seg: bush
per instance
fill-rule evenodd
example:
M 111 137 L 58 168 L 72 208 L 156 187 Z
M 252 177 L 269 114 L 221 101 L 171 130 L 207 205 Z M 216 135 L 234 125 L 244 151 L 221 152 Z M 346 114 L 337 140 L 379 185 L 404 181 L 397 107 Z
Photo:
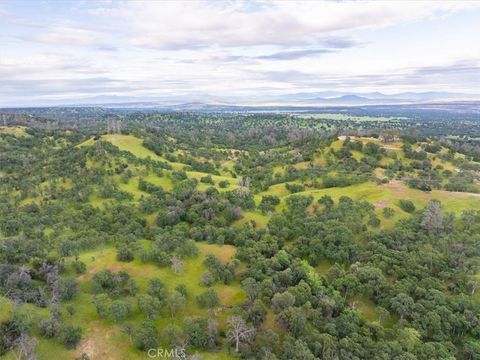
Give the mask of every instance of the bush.
M 188 339 L 189 344 L 196 348 L 205 350 L 209 348 L 208 320 L 209 319 L 203 318 L 190 318 L 185 321 L 185 333 Z
M 81 339 L 82 334 L 82 330 L 81 327 L 67 326 L 66 326 L 61 329 L 60 334 L 60 340 L 64 346 L 70 349 L 74 349 L 77 346 Z
M 183 345 L 184 337 L 183 331 L 179 326 L 173 325 L 167 325 L 163 330 L 163 337 L 168 345 L 174 348 L 176 347 L 180 347 Z
M 286 183 L 285 186 L 287 190 L 291 193 L 295 193 L 305 191 L 305 186 L 300 184 L 292 183 L 293 184 Z
M 202 277 L 201 281 L 202 285 L 209 287 L 213 285 L 214 281 L 214 279 L 212 274 L 210 271 L 206 270 L 202 275 Z
M 217 306 L 221 303 L 216 292 L 213 288 L 210 288 L 195 298 L 199 307 L 204 308 L 212 308 Z
M 276 205 L 280 204 L 280 198 L 276 196 L 270 195 L 265 195 L 267 196 L 262 196 L 262 199 L 259 208 L 263 214 L 265 214 L 269 211 L 274 211 Z
M 49 319 L 45 319 L 40 322 L 40 334 L 45 337 L 50 338 L 57 336 L 60 330 L 60 325 L 58 321 L 56 319 L 52 318 L 47 318 Z
M 334 202 L 332 198 L 328 195 L 324 195 L 320 198 L 319 198 L 317 202 L 322 205 L 323 205 L 328 208 L 332 207 L 334 204 Z
M 380 225 L 380 220 L 375 214 L 371 214 L 373 215 L 370 215 L 368 223 L 370 226 L 377 227 Z
M 188 292 L 187 287 L 183 284 L 179 284 L 179 285 L 175 287 L 175 290 L 179 292 L 181 294 L 186 298 L 188 298 Z
M 60 279 L 59 284 L 59 297 L 61 301 L 67 301 L 72 299 L 78 294 L 79 290 L 79 285 L 75 278 L 67 278 L 65 279 Z
M 86 267 L 85 263 L 84 263 L 80 261 L 74 261 L 72 264 L 73 267 L 77 275 L 78 274 L 84 274 L 86 271 Z
M 408 200 L 403 200 L 403 199 L 399 201 L 399 207 L 404 211 L 409 213 L 413 213 L 414 212 L 416 208 L 412 201 Z
M 220 188 L 224 188 L 229 187 L 227 186 L 231 183 L 227 182 L 229 181 L 223 180 L 218 183 L 218 184 Z
M 383 213 L 386 219 L 387 218 L 392 218 L 394 216 L 395 212 L 392 208 L 388 207 L 386 207 L 383 209 Z
M 152 348 L 156 348 L 158 343 L 158 337 L 157 330 L 153 321 L 149 320 L 144 320 L 141 324 L 137 330 L 134 339 L 135 346 L 139 349 L 145 351 Z
M 134 256 L 133 252 L 128 246 L 124 245 L 122 245 L 117 251 L 117 260 L 124 262 L 129 262 L 134 260 Z
M 120 323 L 124 321 L 130 313 L 131 311 L 129 304 L 126 303 L 120 300 L 114 300 L 110 305 L 109 314 L 110 312 L 109 316 L 112 321 L 116 323 Z
M 200 180 L 200 182 L 208 184 L 214 185 L 214 183 L 213 179 L 211 175 L 209 175 L 202 177 Z

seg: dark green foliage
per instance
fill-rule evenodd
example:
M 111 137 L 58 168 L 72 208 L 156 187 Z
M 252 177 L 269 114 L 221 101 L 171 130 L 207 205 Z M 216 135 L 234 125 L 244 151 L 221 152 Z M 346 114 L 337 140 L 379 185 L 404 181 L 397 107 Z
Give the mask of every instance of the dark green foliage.
M 228 187 L 229 183 L 228 181 L 224 180 L 223 180 L 218 183 L 218 184 L 220 188 L 224 188 Z
M 280 204 L 280 200 L 277 196 L 271 195 L 265 195 L 267 196 L 262 196 L 262 199 L 259 206 L 259 210 L 264 214 L 265 214 L 270 211 L 274 211 L 275 207 L 279 204 Z
M 334 205 L 334 201 L 333 200 L 330 196 L 326 195 L 323 195 L 319 200 L 318 198 L 318 203 L 325 206 L 325 207 L 329 208 L 333 206 Z
M 234 275 L 234 271 L 233 267 L 229 264 L 225 265 L 217 258 L 213 254 L 208 254 L 204 262 L 208 270 L 211 274 L 215 282 L 216 281 L 220 281 L 225 284 L 229 284 L 232 279 Z
M 109 270 L 101 270 L 93 275 L 92 280 L 92 289 L 94 294 L 106 294 L 112 297 L 117 297 L 123 294 L 130 294 L 135 293 L 136 289 L 136 285 L 135 283 L 126 272 L 121 271 L 114 273 Z
M 59 320 L 52 317 L 50 317 L 50 318 L 42 320 L 40 323 L 40 334 L 45 337 L 50 338 L 56 337 L 59 334 L 60 330 L 60 324 Z
M 8 320 L 0 323 L 0 356 L 6 354 L 9 350 L 15 346 L 15 342 L 21 336 L 21 331 L 17 324 L 12 320 Z
M 386 218 L 388 219 L 393 217 L 395 214 L 395 213 L 394 209 L 393 209 L 389 207 L 385 207 L 382 211 L 385 217 Z
M 59 336 L 60 340 L 64 346 L 70 349 L 74 349 L 79 343 L 82 337 L 82 329 L 81 327 L 69 326 L 64 326 L 60 331 L 60 332 Z
M 404 211 L 409 213 L 413 213 L 414 212 L 416 208 L 412 201 L 408 200 L 401 199 L 399 202 L 399 207 Z
M 85 263 L 84 263 L 80 261 L 74 261 L 72 264 L 73 267 L 77 275 L 78 274 L 84 274 L 86 271 L 86 267 Z
M 148 295 L 149 295 L 161 301 L 163 301 L 164 300 L 166 296 L 166 292 L 165 287 L 163 283 L 160 279 L 156 278 L 154 278 L 149 281 L 149 286 L 147 290 Z
M 189 296 L 189 294 L 187 288 L 184 284 L 181 284 L 176 287 L 175 286 L 175 290 L 179 292 L 181 294 L 187 299 Z
M 185 334 L 191 346 L 200 350 L 206 350 L 211 348 L 216 342 L 216 330 L 213 330 L 209 325 L 209 320 L 206 318 L 189 318 L 184 321 Z
M 158 344 L 159 339 L 157 330 L 153 321 L 149 320 L 144 320 L 140 325 L 135 331 L 134 338 L 134 342 L 136 347 L 141 350 L 146 351 L 149 349 L 156 348 Z
M 125 262 L 133 261 L 134 257 L 134 255 L 133 251 L 130 247 L 126 245 L 121 245 L 117 251 L 117 260 Z
M 58 289 L 59 293 L 59 297 L 61 301 L 65 301 L 72 300 L 79 292 L 79 285 L 75 278 L 68 277 L 70 278 L 61 279 L 59 282 Z
M 209 175 L 202 177 L 200 180 L 200 182 L 207 184 L 215 185 L 214 184 L 214 183 L 213 179 L 211 175 Z
M 220 301 L 216 292 L 213 288 L 209 288 L 195 298 L 199 307 L 204 308 L 213 308 L 219 305 Z
M 290 193 L 295 193 L 305 191 L 305 186 L 301 185 L 302 184 L 290 183 L 286 183 L 285 186 Z

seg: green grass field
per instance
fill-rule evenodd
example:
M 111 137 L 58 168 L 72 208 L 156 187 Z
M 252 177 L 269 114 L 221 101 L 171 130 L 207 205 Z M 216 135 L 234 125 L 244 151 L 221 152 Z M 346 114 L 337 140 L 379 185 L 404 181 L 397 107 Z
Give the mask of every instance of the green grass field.
M 173 162 L 169 161 L 163 157 L 159 156 L 152 151 L 148 149 L 143 146 L 143 140 L 139 138 L 132 135 L 109 134 L 101 136 L 102 140 L 110 142 L 121 150 L 131 152 L 135 156 L 139 158 L 145 158 L 149 157 L 154 160 L 166 162 L 170 164 L 175 170 L 179 170 L 183 169 L 186 165 L 181 163 Z M 90 146 L 94 144 L 94 139 L 92 138 L 78 145 L 79 146 Z
M 0 133 L 13 135 L 16 136 L 22 136 L 26 135 L 26 127 L 22 126 L 0 126 Z
M 248 223 L 253 220 L 257 228 L 264 228 L 267 224 L 270 219 L 269 215 L 264 215 L 259 212 L 255 211 L 249 211 L 245 212 L 244 213 L 244 217 L 241 219 L 236 221 L 234 225 L 234 226 L 238 227 Z
M 214 182 L 214 186 L 220 191 L 229 191 L 238 188 L 237 182 L 239 180 L 232 177 L 226 176 L 210 175 Z M 203 177 L 210 174 L 194 171 L 187 171 L 187 177 L 196 179 L 199 181 Z M 198 185 L 199 190 L 203 191 L 207 188 L 212 186 L 211 184 L 207 184 L 199 182 Z M 229 185 L 225 188 L 219 188 L 218 183 L 222 181 L 228 181 Z
M 171 162 L 163 157 L 157 155 L 152 151 L 144 147 L 141 139 L 131 135 L 110 134 L 101 136 L 102 140 L 109 141 L 123 151 L 127 151 L 140 158 L 145 158 L 149 157 L 155 160 L 166 162 L 171 165 L 174 170 L 179 170 L 183 169 L 188 165 L 177 162 Z M 225 171 L 223 176 L 211 175 L 216 187 L 219 191 L 229 191 L 237 188 L 237 179 L 230 176 Z M 162 186 L 166 191 L 171 190 L 173 186 L 171 181 L 168 176 L 162 177 L 155 176 L 151 174 L 144 178 L 155 185 Z M 120 185 L 121 190 L 127 191 L 133 194 L 137 200 L 143 193 L 138 190 L 138 178 L 131 179 L 129 183 Z M 199 181 L 203 177 L 211 174 L 195 171 L 187 171 L 188 178 L 193 178 Z M 93 137 L 78 146 L 91 146 L 94 142 Z M 212 185 L 209 184 L 199 183 L 198 186 L 199 190 L 204 190 Z M 225 188 L 219 188 L 218 183 L 222 181 L 228 181 L 229 185 Z M 92 202 L 97 205 L 100 203 L 94 199 Z M 232 166 L 233 164 L 226 163 L 225 166 Z M 167 170 L 165 173 L 169 173 Z
M 231 260 L 235 253 L 235 247 L 228 245 L 221 246 L 204 243 L 199 243 L 198 247 L 200 251 L 200 256 L 185 261 L 184 272 L 180 274 L 176 274 L 168 267 L 161 268 L 152 264 L 144 264 L 137 259 L 127 263 L 116 261 L 116 250 L 110 247 L 81 254 L 79 259 L 87 265 L 87 272 L 77 277 L 82 290 L 81 294 L 72 301 L 62 304 L 63 313 L 66 323 L 74 323 L 81 326 L 84 330 L 84 335 L 81 342 L 76 350 L 69 351 L 58 342 L 38 336 L 39 343 L 37 349 L 40 360 L 48 360 L 56 358 L 65 359 L 79 356 L 84 352 L 89 353 L 92 359 L 145 359 L 147 355 L 134 347 L 127 335 L 121 331 L 122 324 L 115 324 L 108 320 L 103 320 L 98 317 L 93 303 L 91 290 L 92 284 L 91 277 L 97 272 L 104 269 L 109 269 L 113 271 L 126 271 L 136 282 L 140 293 L 144 293 L 148 285 L 148 281 L 153 278 L 160 278 L 165 285 L 167 290 L 173 290 L 177 285 L 182 284 L 186 285 L 189 295 L 185 308 L 179 311 L 173 319 L 167 309 L 163 309 L 160 318 L 155 321 L 160 333 L 163 328 L 170 324 L 181 325 L 185 319 L 194 316 L 200 316 L 211 317 L 206 309 L 200 309 L 196 304 L 195 295 L 207 289 L 200 284 L 202 274 L 205 269 L 203 262 L 207 254 L 213 254 L 225 263 Z M 234 282 L 228 285 L 218 284 L 213 286 L 217 292 L 221 302 L 222 308 L 215 317 L 220 330 L 225 330 L 227 317 L 231 315 L 231 307 L 242 302 L 245 296 L 238 283 Z M 8 318 L 13 308 L 10 301 L 0 297 L 0 321 Z M 133 300 L 132 305 L 132 313 L 124 323 L 138 324 L 143 318 Z M 47 310 L 38 308 L 27 304 L 30 313 L 37 321 L 48 316 Z M 231 359 L 232 357 L 225 353 L 202 353 L 202 359 Z M 69 305 L 75 306 L 76 312 L 73 317 L 67 314 L 64 308 Z M 15 359 L 14 354 L 9 353 L 1 359 Z M 144 241 L 142 246 L 149 246 L 149 241 Z
M 378 185 L 376 183 L 370 182 L 339 188 L 315 189 L 305 191 L 297 193 L 299 195 L 312 196 L 314 205 L 323 195 L 328 195 L 337 201 L 342 196 L 347 196 L 355 200 L 363 200 L 372 203 L 376 208 L 378 214 L 382 220 L 382 224 L 388 228 L 396 222 L 399 218 L 408 216 L 408 214 L 401 210 L 398 206 L 398 201 L 402 199 L 407 199 L 413 201 L 417 208 L 421 208 L 425 206 L 428 201 L 435 199 L 441 201 L 443 207 L 446 211 L 458 214 L 465 210 L 471 209 L 480 208 L 480 194 L 476 194 L 456 192 L 451 192 L 440 190 L 434 190 L 430 192 L 425 192 L 415 189 L 410 188 L 402 182 L 397 180 L 392 180 L 388 184 Z M 277 206 L 276 211 L 282 211 L 285 207 L 285 199 L 291 195 L 286 189 L 284 183 L 271 186 L 267 191 L 259 193 L 255 197 L 257 205 L 263 195 L 275 195 L 281 198 L 281 203 Z M 254 219 L 259 227 L 264 227 L 270 218 L 266 215 L 263 215 L 256 211 L 254 212 L 246 212 L 244 218 L 238 221 L 237 224 L 243 224 Z M 382 209 L 386 207 L 390 207 L 395 209 L 396 213 L 394 217 L 390 219 L 385 219 L 382 214 Z

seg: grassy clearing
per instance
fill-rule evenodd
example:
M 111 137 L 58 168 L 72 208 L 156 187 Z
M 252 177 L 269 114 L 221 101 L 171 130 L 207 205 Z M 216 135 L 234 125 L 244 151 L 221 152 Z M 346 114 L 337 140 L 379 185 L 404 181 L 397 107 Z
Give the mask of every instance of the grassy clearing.
M 300 162 L 293 165 L 294 168 L 299 169 L 305 169 L 309 168 L 311 163 L 308 161 L 302 161 L 304 162 Z
M 120 182 L 119 185 L 120 190 L 125 191 L 130 193 L 135 197 L 133 198 L 137 201 L 143 196 L 148 196 L 148 193 L 142 191 L 138 189 L 139 178 L 131 178 L 128 183 L 124 183 Z
M 377 185 L 376 183 L 370 182 L 339 188 L 318 189 L 308 190 L 297 193 L 299 195 L 312 196 L 314 204 L 321 196 L 328 195 L 337 201 L 342 196 L 347 196 L 355 200 L 363 200 L 372 203 L 376 208 L 376 212 L 385 228 L 391 228 L 399 219 L 409 215 L 398 207 L 398 201 L 402 199 L 408 199 L 414 202 L 417 208 L 423 208 L 428 201 L 435 199 L 441 201 L 443 208 L 447 211 L 459 214 L 464 210 L 480 208 L 480 194 L 465 193 L 459 192 L 451 192 L 440 190 L 434 190 L 430 192 L 425 192 L 415 189 L 410 188 L 402 182 L 397 180 L 392 180 L 387 184 Z M 285 199 L 292 195 L 285 187 L 285 183 L 273 185 L 266 191 L 255 195 L 255 200 L 258 206 L 263 195 L 275 195 L 281 198 L 281 202 L 276 209 L 277 213 L 285 209 Z M 258 227 L 265 227 L 268 222 L 270 217 L 256 212 L 245 212 L 244 218 L 236 222 L 236 225 L 241 225 L 247 223 L 251 220 L 255 221 Z M 393 218 L 388 219 L 384 217 L 382 209 L 388 207 L 394 208 L 396 212 Z M 381 175 L 379 171 L 377 175 Z
M 237 182 L 238 180 L 229 176 L 222 176 L 207 174 L 202 172 L 192 171 L 187 171 L 187 175 L 189 178 L 193 178 L 199 181 L 198 186 L 199 190 L 203 191 L 207 188 L 213 186 L 210 184 L 201 183 L 200 180 L 203 177 L 210 175 L 215 184 L 215 187 L 220 191 L 226 191 L 233 190 L 238 188 Z M 225 188 L 219 188 L 218 183 L 222 181 L 228 181 L 229 185 Z
M 316 272 L 321 275 L 325 275 L 327 273 L 331 266 L 335 265 L 334 264 L 332 261 L 328 260 L 322 260 L 315 268 Z
M 360 297 L 362 298 L 355 298 L 351 303 L 354 305 L 356 310 L 360 312 L 367 321 L 374 322 L 379 320 L 379 316 L 377 311 L 376 309 L 376 305 L 372 301 L 365 297 Z
M 143 179 L 157 186 L 161 186 L 162 187 L 167 191 L 171 191 L 173 188 L 173 184 L 170 178 L 167 176 L 160 177 L 155 175 L 149 175 Z M 138 184 L 138 179 L 137 181 L 137 186 Z
M 103 135 L 102 140 L 108 141 L 119 148 L 121 150 L 130 152 L 136 156 L 140 158 L 145 158 L 150 157 L 155 160 L 159 160 L 163 159 L 152 151 L 148 149 L 143 146 L 143 140 L 139 138 L 129 135 L 123 135 L 115 134 L 113 135 Z
M 272 195 L 280 197 L 285 197 L 291 194 L 290 191 L 288 191 L 286 187 L 286 183 L 281 183 L 270 186 L 268 190 L 261 192 L 256 195 L 255 196 L 255 200 L 258 205 L 263 197 L 261 196 Z M 291 184 L 302 184 L 301 182 L 297 181 L 292 181 L 288 183 Z
M 48 360 L 56 358 L 65 359 L 73 359 L 86 352 L 92 359 L 118 360 L 144 359 L 148 356 L 135 348 L 127 335 L 122 332 L 122 324 L 115 324 L 108 320 L 101 319 L 97 316 L 91 293 L 92 283 L 91 278 L 97 272 L 104 269 L 109 269 L 113 271 L 126 271 L 136 282 L 138 286 L 138 293 L 144 293 L 148 286 L 148 281 L 153 278 L 160 278 L 165 285 L 167 290 L 173 290 L 178 284 L 184 284 L 187 288 L 189 295 L 185 308 L 179 311 L 173 319 L 167 309 L 163 309 L 160 319 L 155 320 L 160 335 L 163 328 L 170 324 L 182 325 L 185 319 L 195 316 L 213 317 L 218 323 L 219 331 L 225 331 L 227 319 L 232 313 L 232 306 L 245 300 L 245 295 L 236 281 L 228 285 L 220 284 L 213 285 L 220 299 L 222 307 L 217 309 L 216 315 L 210 315 L 206 309 L 200 309 L 196 303 L 195 296 L 207 289 L 200 284 L 202 274 L 205 270 L 203 262 L 207 254 L 212 254 L 218 257 L 223 263 L 230 261 L 235 254 L 236 248 L 229 245 L 219 245 L 203 243 L 198 243 L 199 256 L 185 261 L 184 272 L 180 274 L 175 274 L 167 267 L 161 268 L 152 264 L 143 264 L 138 259 L 127 263 L 117 261 L 115 248 L 109 247 L 80 254 L 80 258 L 87 266 L 87 272 L 77 277 L 81 287 L 82 291 L 78 297 L 71 301 L 62 305 L 62 312 L 65 323 L 78 325 L 83 328 L 83 338 L 76 350 L 68 350 L 55 340 L 45 338 L 34 334 L 38 341 L 37 352 L 40 360 Z M 0 321 L 9 318 L 13 306 L 6 298 L 0 297 Z M 36 307 L 30 304 L 26 304 L 28 311 L 38 322 L 43 318 L 48 317 L 48 310 Z M 132 313 L 126 321 L 137 325 L 144 319 L 137 308 L 135 299 L 132 299 Z M 232 359 L 232 356 L 224 352 L 209 353 L 205 352 L 200 352 L 202 359 Z M 66 305 L 74 306 L 76 313 L 72 316 L 68 315 L 65 310 Z M 15 355 L 11 352 L 2 357 L 2 359 L 16 359 Z M 167 347 L 160 336 L 160 347 Z M 149 241 L 141 241 L 143 246 L 150 246 Z M 72 275 L 71 269 L 67 272 Z
M 229 245 L 225 245 L 221 246 L 213 244 L 203 243 L 197 243 L 197 246 L 202 254 L 212 254 L 219 258 L 223 263 L 227 263 L 234 257 L 236 250 L 235 246 Z
M 143 140 L 131 135 L 109 134 L 111 135 L 103 135 L 101 140 L 109 141 L 123 151 L 128 151 L 137 157 L 141 158 L 145 158 L 149 157 L 154 160 L 163 161 L 171 165 L 174 170 L 179 170 L 183 169 L 188 165 L 181 163 L 169 161 L 163 157 L 159 156 L 152 151 L 143 146 Z M 219 191 L 227 191 L 237 188 L 236 180 L 224 172 L 224 176 L 211 175 L 214 181 L 216 186 Z M 157 177 L 152 175 L 145 179 L 157 185 L 163 186 L 167 190 L 172 190 L 172 184 L 170 179 Z M 194 178 L 198 180 L 209 174 L 195 171 L 188 171 L 187 174 L 189 178 Z M 122 190 L 128 191 L 136 196 L 140 196 L 134 185 L 130 185 L 130 182 L 127 186 L 123 185 L 121 186 Z M 218 182 L 226 180 L 230 184 L 225 188 L 218 187 Z M 94 142 L 93 138 L 79 145 L 80 146 L 85 146 L 92 145 Z M 207 184 L 199 183 L 199 189 L 204 190 L 211 185 Z M 137 189 L 138 187 L 138 178 L 137 180 Z
M 16 136 L 25 136 L 26 134 L 26 127 L 22 126 L 0 126 L 0 133 L 4 134 L 8 134 Z
M 22 126 L 11 126 L 13 127 L 0 126 L 0 133 L 13 135 L 18 136 L 22 136 L 26 135 L 26 127 Z
M 152 264 L 144 264 L 137 259 L 127 263 L 117 261 L 115 249 L 109 247 L 101 251 L 96 250 L 82 254 L 79 259 L 87 264 L 87 273 L 78 277 L 82 288 L 82 295 L 71 303 L 77 310 L 76 321 L 81 323 L 85 330 L 85 336 L 75 354 L 79 355 L 84 351 L 92 351 L 97 359 L 145 359 L 145 354 L 137 350 L 130 344 L 125 353 L 125 344 L 130 342 L 127 336 L 121 332 L 121 327 L 108 321 L 99 319 L 91 302 L 91 278 L 93 274 L 103 269 L 109 269 L 113 271 L 126 271 L 137 283 L 140 294 L 147 289 L 149 280 L 153 278 L 160 278 L 168 290 L 173 290 L 177 285 L 184 284 L 190 294 L 185 308 L 179 312 L 175 318 L 171 318 L 166 308 L 160 318 L 155 321 L 159 330 L 170 324 L 182 325 L 184 319 L 194 316 L 209 316 L 207 310 L 198 308 L 194 296 L 207 289 L 200 284 L 202 274 L 205 270 L 203 262 L 207 254 L 213 254 L 218 257 L 224 262 L 231 260 L 235 253 L 235 247 L 227 245 L 222 246 L 203 243 L 197 243 L 201 254 L 196 258 L 186 260 L 183 274 L 175 274 L 167 267 L 161 268 Z M 225 329 L 227 317 L 231 315 L 231 306 L 244 300 L 245 296 L 238 283 L 234 282 L 228 285 L 218 284 L 214 285 L 222 304 L 226 307 L 219 312 L 216 318 L 220 329 Z M 133 312 L 127 321 L 137 324 L 142 320 L 142 316 L 139 312 L 134 301 L 132 305 Z M 205 355 L 203 359 L 230 359 L 229 355 L 222 353 Z M 150 246 L 149 241 L 143 241 L 144 246 Z
M 257 228 L 265 228 L 270 218 L 268 215 L 264 215 L 258 212 L 249 211 L 244 213 L 244 217 L 241 219 L 235 222 L 234 225 L 236 227 L 243 226 L 241 225 L 251 222 L 249 221 L 254 221 L 256 225 Z
M 398 201 L 402 199 L 409 199 L 419 208 L 424 207 L 427 202 L 434 199 L 441 201 L 443 208 L 447 211 L 458 214 L 465 210 L 470 209 L 480 208 L 480 195 L 476 194 L 444 191 L 440 190 L 434 190 L 429 193 L 407 187 L 402 181 L 392 180 L 389 184 L 378 185 L 372 182 L 368 182 L 341 188 L 333 188 L 312 190 L 296 193 L 300 195 L 311 196 L 314 198 L 314 204 L 321 196 L 328 195 L 337 201 L 342 196 L 347 196 L 355 200 L 362 200 L 370 202 L 376 207 L 384 225 L 392 224 L 401 217 L 405 217 L 408 215 L 398 207 Z M 381 210 L 385 207 L 391 207 L 396 210 L 396 214 L 393 219 L 382 219 Z M 276 210 L 280 211 L 285 208 L 285 200 L 289 195 L 281 198 L 281 203 Z
M 13 309 L 13 305 L 10 300 L 9 300 L 2 296 L 0 296 L 0 322 L 7 320 L 10 316 Z
M 121 150 L 131 152 L 135 156 L 139 158 L 145 158 L 149 157 L 154 160 L 166 162 L 170 164 L 174 170 L 179 170 L 183 169 L 186 165 L 181 163 L 171 162 L 163 157 L 159 156 L 152 151 L 143 146 L 143 140 L 132 135 L 110 134 L 101 136 L 102 140 L 110 142 Z M 78 145 L 79 146 L 90 146 L 94 144 L 94 139 L 92 138 Z

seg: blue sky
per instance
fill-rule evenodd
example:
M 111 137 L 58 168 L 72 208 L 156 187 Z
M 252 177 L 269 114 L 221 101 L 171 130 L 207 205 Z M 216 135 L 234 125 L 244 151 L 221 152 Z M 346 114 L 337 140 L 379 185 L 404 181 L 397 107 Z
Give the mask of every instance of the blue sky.
M 223 1 L 16 1 L 0 1 L 0 106 L 23 106 L 144 100 L 191 101 L 231 101 L 239 103 L 275 102 L 277 98 L 288 94 L 338 91 L 350 93 L 424 91 L 442 91 L 480 94 L 480 2 L 442 1 L 323 1 Z

